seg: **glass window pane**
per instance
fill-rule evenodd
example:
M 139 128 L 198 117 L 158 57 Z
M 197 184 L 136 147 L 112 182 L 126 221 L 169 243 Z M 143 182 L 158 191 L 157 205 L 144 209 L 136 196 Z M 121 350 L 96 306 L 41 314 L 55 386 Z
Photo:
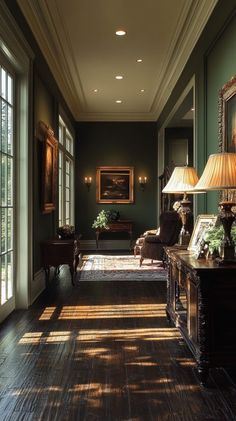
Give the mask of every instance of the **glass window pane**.
M 8 251 L 11 251 L 13 247 L 13 208 L 8 208 L 8 212 L 7 229 L 7 247 Z
M 2 148 L 1 146 L 2 152 L 8 153 L 7 152 L 7 141 L 8 137 L 7 134 L 8 130 L 7 123 L 7 106 L 5 102 L 3 101 L 2 100 L 1 109 L 1 113 L 2 111 L 1 118 L 1 134 Z
M 68 218 L 69 220 L 70 216 L 70 204 L 68 203 L 66 203 L 66 218 Z
M 70 170 L 70 162 L 67 158 L 66 163 L 66 173 L 69 174 Z
M 2 98 L 7 99 L 7 77 L 6 72 L 2 67 L 1 70 L 1 94 Z
M 63 119 L 59 115 L 59 136 L 60 140 L 59 147 L 59 178 L 58 182 L 59 206 L 59 222 L 63 224 L 67 223 L 72 225 L 73 221 L 71 219 L 72 211 L 71 213 L 72 203 L 72 199 L 73 199 L 71 190 L 72 176 L 73 162 L 70 155 L 73 153 L 73 144 L 74 140 Z
M 8 107 L 8 123 L 7 138 L 7 142 L 8 146 L 7 150 L 8 154 L 12 155 L 13 153 L 13 111 L 11 107 L 9 105 Z
M 3 154 L 2 153 L 1 162 L 1 204 L 2 206 L 6 206 L 7 204 L 7 156 Z
M 8 206 L 12 206 L 13 204 L 13 160 L 12 158 L 8 158 L 7 161 L 7 198 L 7 204 Z
M 7 82 L 7 89 L 8 87 L 7 91 L 8 95 L 7 94 L 7 99 L 10 104 L 13 104 L 13 80 L 11 76 L 9 75 L 8 74 L 7 80 L 8 84 Z
M 1 211 L 1 253 L 5 253 L 7 250 L 7 210 L 4 208 L 2 208 Z
M 0 157 L 1 161 L 0 172 L 0 230 L 1 237 L 0 250 L 0 271 L 1 275 L 0 292 L 1 297 L 0 302 L 3 305 L 13 294 L 13 238 L 13 223 L 14 219 L 13 198 L 13 166 L 13 134 L 14 127 L 13 120 L 13 103 L 14 99 L 13 92 L 13 79 L 7 71 L 0 67 L 0 72 L 1 80 L 0 84 L 1 88 L 0 107 L 0 113 L 1 117 L 0 122 Z
M 61 125 L 59 125 L 59 143 L 62 143 L 63 145 L 63 129 Z

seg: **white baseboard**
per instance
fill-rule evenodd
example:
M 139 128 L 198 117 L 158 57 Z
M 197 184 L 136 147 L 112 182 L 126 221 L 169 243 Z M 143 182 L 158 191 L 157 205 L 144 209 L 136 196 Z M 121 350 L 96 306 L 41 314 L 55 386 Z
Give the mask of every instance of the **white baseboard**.
M 80 240 L 80 246 L 81 250 L 98 250 L 96 251 L 105 250 L 125 250 L 130 251 L 130 241 L 129 239 L 127 240 L 99 240 L 98 248 L 96 248 L 96 241 L 94 240 Z
M 45 288 L 45 273 L 43 269 L 40 269 L 39 271 L 34 274 L 34 278 L 32 282 L 31 283 L 31 305 L 43 291 Z

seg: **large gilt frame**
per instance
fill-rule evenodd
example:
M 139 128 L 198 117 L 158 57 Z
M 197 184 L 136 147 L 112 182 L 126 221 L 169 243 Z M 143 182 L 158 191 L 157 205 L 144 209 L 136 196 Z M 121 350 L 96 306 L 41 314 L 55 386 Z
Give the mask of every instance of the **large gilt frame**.
M 220 152 L 232 152 L 236 153 L 236 75 L 226 82 L 220 90 L 219 95 L 218 110 L 219 108 L 219 148 Z M 236 190 L 227 190 L 227 197 L 223 191 L 220 195 L 220 200 L 230 200 L 235 203 L 236 201 Z
M 43 139 L 42 140 L 43 144 L 42 153 L 42 184 L 41 203 L 42 213 L 50 213 L 56 209 L 57 193 L 58 169 L 58 140 L 54 137 L 54 133 L 52 129 L 44 123 L 40 121 L 40 130 L 43 135 Z
M 108 203 L 129 204 L 134 202 L 134 171 L 133 167 L 123 166 L 103 166 L 97 168 L 96 173 L 96 199 L 97 203 Z

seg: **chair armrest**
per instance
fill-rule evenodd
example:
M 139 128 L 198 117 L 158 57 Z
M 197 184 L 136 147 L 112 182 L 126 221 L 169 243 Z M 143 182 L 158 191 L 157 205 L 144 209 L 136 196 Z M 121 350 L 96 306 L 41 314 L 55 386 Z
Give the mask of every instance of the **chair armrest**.
M 149 235 L 157 235 L 157 229 L 152 229 L 154 230 L 148 230 L 145 232 L 144 232 L 143 236 L 145 236 L 145 237 Z
M 146 236 L 145 239 L 145 243 L 161 243 L 160 237 L 156 235 L 149 235 L 151 236 Z

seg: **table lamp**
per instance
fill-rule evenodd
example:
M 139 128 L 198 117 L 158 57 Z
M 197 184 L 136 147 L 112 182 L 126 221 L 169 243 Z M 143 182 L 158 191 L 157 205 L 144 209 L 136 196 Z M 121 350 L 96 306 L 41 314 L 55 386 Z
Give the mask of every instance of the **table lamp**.
M 232 211 L 232 206 L 235 206 L 235 202 L 229 200 L 229 191 L 235 189 L 236 189 L 236 153 L 228 153 L 219 153 L 210 155 L 202 175 L 194 188 L 198 192 L 204 192 L 214 190 L 223 190 L 225 194 L 223 199 L 219 204 L 220 209 L 219 218 L 223 226 L 224 231 L 224 235 L 221 246 L 222 252 L 222 257 L 218 261 L 219 264 L 223 264 L 232 262 L 235 262 L 235 247 L 231 235 L 231 227 L 236 218 L 236 216 Z
M 163 193 L 178 194 L 183 194 L 183 198 L 181 202 L 181 206 L 178 211 L 180 215 L 182 223 L 182 226 L 179 238 L 179 245 L 187 245 L 190 239 L 190 234 L 186 228 L 188 220 L 192 214 L 190 206 L 191 202 L 188 200 L 187 195 L 189 193 L 193 194 L 193 189 L 198 181 L 198 177 L 195 168 L 186 166 L 182 167 L 175 167 L 173 172 L 167 184 L 162 191 Z

